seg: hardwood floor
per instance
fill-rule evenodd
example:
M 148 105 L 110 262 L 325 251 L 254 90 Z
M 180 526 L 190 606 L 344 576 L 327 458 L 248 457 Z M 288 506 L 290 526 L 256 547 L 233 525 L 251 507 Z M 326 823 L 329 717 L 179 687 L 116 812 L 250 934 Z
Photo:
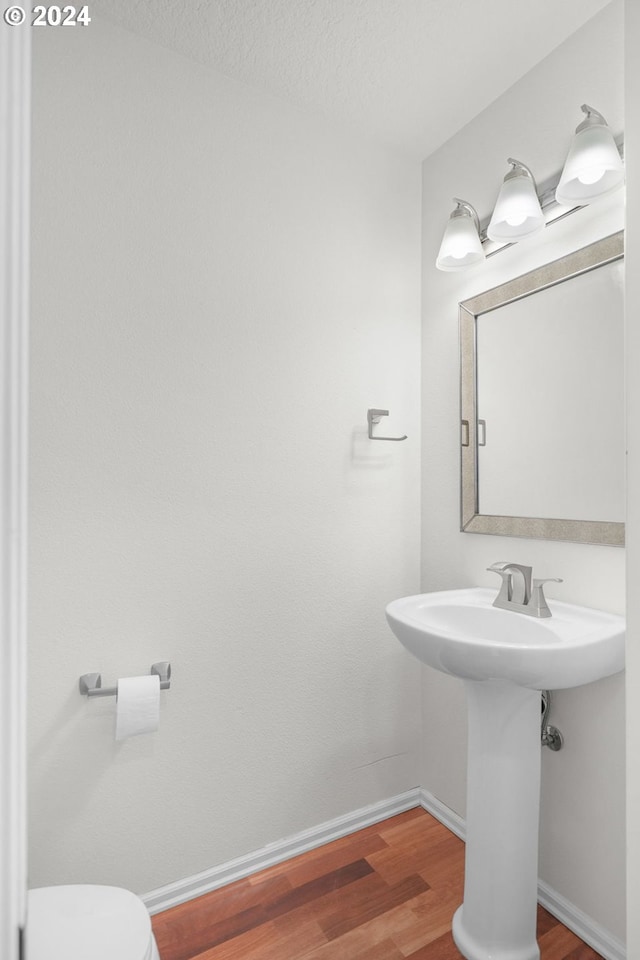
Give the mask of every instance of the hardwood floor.
M 329 960 L 461 960 L 451 936 L 451 915 L 462 900 L 464 843 L 420 807 L 399 815 L 152 917 L 153 927 L 162 960 Z M 540 906 L 538 910 L 538 938 L 542 960 L 602 960 L 596 953 Z

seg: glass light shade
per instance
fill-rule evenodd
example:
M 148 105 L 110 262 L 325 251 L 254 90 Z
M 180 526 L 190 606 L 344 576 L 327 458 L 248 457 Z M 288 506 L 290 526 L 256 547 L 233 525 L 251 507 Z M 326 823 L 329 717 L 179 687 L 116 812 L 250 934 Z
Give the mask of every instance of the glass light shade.
M 545 220 L 536 191 L 534 182 L 530 175 L 524 172 L 517 175 L 507 175 L 502 185 L 487 232 L 489 238 L 496 241 L 512 243 L 522 240 L 540 231 L 545 225 Z
M 593 110 L 577 129 L 556 192 L 556 199 L 558 203 L 569 206 L 586 205 L 620 188 L 624 180 L 624 170 L 622 161 L 612 133 L 603 118 Z M 583 107 L 585 112 L 592 109 Z
M 472 207 L 460 201 L 456 201 L 459 205 L 452 214 L 446 226 L 436 263 L 437 270 L 452 271 L 459 270 L 485 259 L 485 254 L 480 240 L 475 212 L 471 213 Z

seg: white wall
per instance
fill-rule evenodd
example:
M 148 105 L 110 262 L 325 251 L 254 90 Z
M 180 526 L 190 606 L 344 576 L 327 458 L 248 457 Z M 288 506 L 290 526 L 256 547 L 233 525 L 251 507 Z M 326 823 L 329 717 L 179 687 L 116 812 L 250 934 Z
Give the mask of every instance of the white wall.
M 482 219 L 490 213 L 510 156 L 524 161 L 541 182 L 561 169 L 573 129 L 581 119 L 580 106 L 585 101 L 603 112 L 616 133 L 623 131 L 623 5 L 617 1 L 588 23 L 423 164 L 423 590 L 478 584 L 497 587 L 494 576 L 484 569 L 498 559 L 532 564 L 538 576 L 561 576 L 565 582 L 548 590 L 548 595 L 617 612 L 624 612 L 624 550 L 613 548 L 473 535 L 459 533 L 459 423 L 457 303 L 623 227 L 622 196 L 552 225 L 544 233 L 461 274 L 440 274 L 433 266 L 454 195 L 475 204 Z M 624 735 L 624 674 L 585 687 L 556 693 L 551 719 L 565 735 L 565 748 L 556 754 L 544 750 L 540 872 L 542 879 L 622 940 L 625 928 Z M 462 683 L 424 668 L 423 709 L 426 731 L 422 779 L 424 786 L 463 815 L 465 806 L 466 719 Z
M 640 67 L 637 56 L 640 40 L 640 7 L 635 0 L 625 0 L 625 84 L 626 110 L 625 150 L 627 170 L 627 211 L 625 251 L 627 265 L 626 284 L 627 390 L 627 437 L 628 449 L 627 482 L 627 618 L 628 625 L 626 678 L 627 690 L 627 907 L 628 914 L 627 945 L 629 959 L 640 955 L 640 814 L 640 642 L 640 594 L 637 587 L 640 582 L 640 327 L 637 320 L 640 315 L 640 192 L 638 188 L 640 173 L 640 123 L 637 106 L 640 101 Z
M 106 882 L 145 892 L 418 784 L 419 675 L 385 625 L 384 603 L 419 587 L 419 168 L 279 101 L 95 19 L 89 29 L 36 31 L 34 81 L 33 257 L 30 573 L 30 883 Z M 144 673 L 156 659 L 172 660 L 173 688 L 162 696 L 161 731 L 117 744 L 113 741 L 114 700 L 88 701 L 77 693 L 78 675 L 96 669 L 108 684 L 118 676 Z M 392 410 L 384 429 L 410 435 L 403 444 L 371 443 L 366 437 L 366 410 L 373 405 Z

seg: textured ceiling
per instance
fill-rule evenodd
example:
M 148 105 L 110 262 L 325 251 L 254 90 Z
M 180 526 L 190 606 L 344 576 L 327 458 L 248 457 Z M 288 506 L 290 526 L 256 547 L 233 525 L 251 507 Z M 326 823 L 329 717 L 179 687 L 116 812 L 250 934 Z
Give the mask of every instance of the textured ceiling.
M 432 152 L 609 2 L 605 0 L 98 0 L 91 10 L 147 38 L 245 82 L 257 85 L 420 158 Z

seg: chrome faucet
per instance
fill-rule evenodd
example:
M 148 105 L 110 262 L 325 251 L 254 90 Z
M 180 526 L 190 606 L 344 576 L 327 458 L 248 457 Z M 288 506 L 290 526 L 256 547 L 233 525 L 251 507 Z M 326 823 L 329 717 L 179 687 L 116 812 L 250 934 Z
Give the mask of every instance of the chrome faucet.
M 494 601 L 493 606 L 540 618 L 546 618 L 552 616 L 544 595 L 543 587 L 546 582 L 562 582 L 561 578 L 532 579 L 532 567 L 510 562 L 495 562 L 487 570 L 498 573 L 502 578 L 502 583 L 498 595 Z

